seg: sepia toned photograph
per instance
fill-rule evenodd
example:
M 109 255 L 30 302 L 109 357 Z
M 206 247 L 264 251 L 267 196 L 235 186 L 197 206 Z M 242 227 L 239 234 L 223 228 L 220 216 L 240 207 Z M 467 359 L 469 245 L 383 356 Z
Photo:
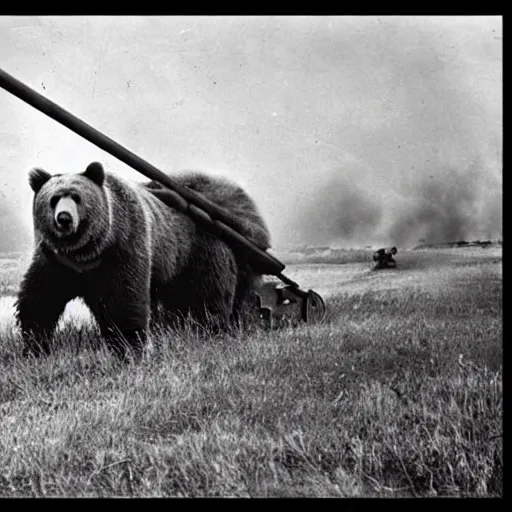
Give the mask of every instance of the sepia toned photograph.
M 0 499 L 39 498 L 335 498 L 346 499 L 503 498 L 503 311 L 502 307 L 503 177 L 503 16 L 249 15 L 58 16 L 0 15 Z

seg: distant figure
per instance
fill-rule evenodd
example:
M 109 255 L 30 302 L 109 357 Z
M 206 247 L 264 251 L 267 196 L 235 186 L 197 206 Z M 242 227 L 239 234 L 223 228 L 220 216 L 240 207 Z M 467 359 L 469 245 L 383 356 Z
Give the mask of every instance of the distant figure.
M 393 257 L 398 251 L 396 247 L 392 247 L 391 249 L 382 248 L 376 251 L 373 256 L 373 259 L 376 263 L 374 269 L 396 268 L 396 262 Z

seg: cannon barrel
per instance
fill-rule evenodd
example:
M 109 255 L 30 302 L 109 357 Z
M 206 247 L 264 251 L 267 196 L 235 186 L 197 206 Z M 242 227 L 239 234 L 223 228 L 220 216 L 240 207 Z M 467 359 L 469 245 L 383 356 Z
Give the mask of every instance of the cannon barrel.
M 0 68 L 0 86 L 17 97 L 125 163 L 150 179 L 158 182 L 175 192 L 188 203 L 186 212 L 193 220 L 217 233 L 231 246 L 240 251 L 255 270 L 263 274 L 267 274 L 276 276 L 297 289 L 299 285 L 281 274 L 286 265 L 250 241 L 240 234 L 241 228 L 224 210 L 202 196 L 183 186 L 161 171 L 143 159 L 81 120 L 52 101 L 38 93 Z

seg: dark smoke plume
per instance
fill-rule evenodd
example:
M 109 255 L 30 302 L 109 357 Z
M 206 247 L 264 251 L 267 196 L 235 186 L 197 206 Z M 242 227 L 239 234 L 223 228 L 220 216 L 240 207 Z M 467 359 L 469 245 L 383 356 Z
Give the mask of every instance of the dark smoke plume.
M 305 242 L 314 245 L 361 245 L 382 244 L 405 246 L 414 246 L 421 240 L 436 243 L 452 242 L 464 240 L 501 238 L 502 207 L 500 182 L 497 177 L 490 177 L 482 172 L 482 163 L 478 162 L 466 169 L 447 168 L 419 174 L 409 186 L 398 187 L 402 194 L 383 195 L 379 195 L 378 181 L 371 194 L 369 188 L 358 183 L 356 178 L 349 179 L 339 172 L 322 185 L 311 191 L 312 200 L 296 210 L 289 237 L 290 242 L 300 244 Z M 362 173 L 361 182 L 366 180 Z
M 296 212 L 296 217 L 293 222 L 290 233 L 292 241 L 299 243 L 303 240 L 315 245 L 336 244 L 340 239 L 353 242 L 361 242 L 367 238 L 372 236 L 381 219 L 382 209 L 380 204 L 369 200 L 368 194 L 360 187 L 341 174 L 335 174 L 325 183 L 312 191 L 312 196 L 316 201 L 308 203 L 304 206 L 300 205 Z
M 405 208 L 395 221 L 390 222 L 389 239 L 398 245 L 413 244 L 420 239 L 432 242 L 451 242 L 468 239 L 474 233 L 477 226 L 478 212 L 477 208 L 479 199 L 475 172 L 463 175 L 453 169 L 445 169 L 440 179 L 435 179 L 431 176 L 425 176 L 419 181 L 412 205 Z

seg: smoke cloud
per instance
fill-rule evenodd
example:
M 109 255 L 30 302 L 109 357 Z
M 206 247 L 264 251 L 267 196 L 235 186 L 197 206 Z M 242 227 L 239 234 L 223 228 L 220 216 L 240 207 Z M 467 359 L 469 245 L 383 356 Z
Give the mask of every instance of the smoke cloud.
M 348 240 L 361 244 L 372 237 L 381 220 L 382 212 L 382 206 L 379 201 L 372 201 L 367 193 L 356 184 L 351 182 L 341 174 L 334 174 L 326 182 L 312 193 L 313 198 L 297 207 L 298 214 L 290 223 L 295 234 L 297 241 L 306 241 L 310 244 L 321 245 L 336 243 L 340 240 Z
M 414 242 L 413 236 L 430 241 L 441 242 L 464 240 L 472 236 L 480 227 L 478 223 L 479 212 L 477 207 L 480 200 L 475 181 L 475 171 L 468 170 L 464 173 L 454 169 L 446 169 L 443 173 L 445 179 L 424 178 L 417 183 L 417 189 L 414 193 L 414 204 L 408 208 L 391 223 L 389 234 L 390 239 L 395 240 L 401 245 Z

